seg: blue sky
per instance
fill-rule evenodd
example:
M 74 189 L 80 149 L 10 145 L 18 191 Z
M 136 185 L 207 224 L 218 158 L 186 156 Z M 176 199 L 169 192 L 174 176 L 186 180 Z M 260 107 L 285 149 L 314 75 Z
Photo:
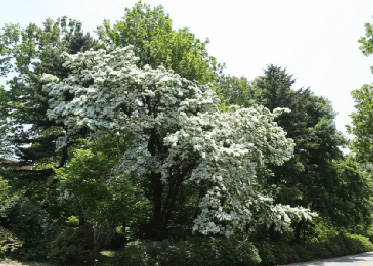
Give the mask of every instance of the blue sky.
M 237 76 L 244 76 L 251 80 L 262 74 L 267 65 L 272 63 L 283 66 L 297 81 L 294 88 L 309 87 L 316 94 L 328 98 L 332 103 L 334 110 L 339 114 L 336 119 L 337 128 L 345 133 L 345 125 L 350 123 L 349 115 L 354 111 L 354 102 L 351 96 L 351 91 L 373 81 L 369 66 L 373 65 L 373 58 L 363 56 L 359 49 L 358 39 L 364 35 L 364 22 L 373 22 L 373 0 L 219 0 L 142 0 L 152 6 L 163 5 L 165 11 L 173 19 L 175 28 L 187 27 L 201 39 L 209 38 L 210 43 L 207 47 L 209 53 L 227 65 L 225 73 Z M 1 6 L 0 25 L 11 22 L 24 26 L 31 22 L 40 24 L 48 17 L 55 19 L 61 16 L 67 16 L 83 22 L 83 29 L 92 32 L 106 19 L 115 22 L 123 16 L 125 7 L 131 7 L 138 1 L 132 0 L 105 0 L 0 0 Z

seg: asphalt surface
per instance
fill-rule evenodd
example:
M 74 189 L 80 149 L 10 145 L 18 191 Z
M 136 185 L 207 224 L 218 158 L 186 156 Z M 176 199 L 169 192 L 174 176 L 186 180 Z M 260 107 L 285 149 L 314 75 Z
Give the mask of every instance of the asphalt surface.
M 373 252 L 368 252 L 366 253 L 342 257 L 323 260 L 319 261 L 305 262 L 289 264 L 286 266 L 340 266 L 369 266 L 367 265 L 373 266 Z

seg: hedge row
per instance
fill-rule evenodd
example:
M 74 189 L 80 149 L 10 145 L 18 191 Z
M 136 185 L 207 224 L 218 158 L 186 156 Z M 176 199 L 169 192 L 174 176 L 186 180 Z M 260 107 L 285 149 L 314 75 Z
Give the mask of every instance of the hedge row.
M 270 243 L 264 242 L 255 244 L 258 249 L 260 258 L 262 260 L 260 265 L 266 266 L 275 265 L 281 265 L 296 262 L 306 261 L 329 258 L 355 254 L 371 251 L 373 250 L 373 246 L 369 239 L 360 235 L 352 234 L 341 234 L 332 238 L 322 241 L 316 239 L 308 242 L 302 245 L 295 244 L 291 245 L 282 242 L 274 243 Z
M 283 242 L 273 243 L 263 242 L 252 244 L 246 241 L 209 238 L 194 238 L 186 241 L 172 242 L 166 241 L 158 242 L 150 241 L 134 242 L 128 245 L 116 253 L 110 261 L 110 265 L 121 266 L 126 265 L 141 266 L 150 265 L 169 266 L 174 265 L 197 266 L 213 266 L 218 265 L 222 266 L 229 265 L 231 266 L 278 265 L 296 262 L 349 255 L 373 250 L 373 245 L 368 239 L 360 235 L 344 235 L 340 235 L 324 241 L 313 240 L 302 245 L 293 244 L 293 246 Z
M 101 265 L 122 266 L 128 265 L 135 266 L 155 265 L 162 266 L 184 265 L 189 266 L 249 266 L 260 265 L 264 266 L 279 265 L 296 262 L 349 255 L 373 250 L 373 246 L 369 239 L 360 235 L 346 234 L 341 234 L 332 238 L 322 241 L 316 239 L 301 245 L 294 244 L 290 245 L 284 242 L 269 243 L 265 242 L 252 243 L 235 239 L 196 237 L 181 241 L 137 241 L 129 243 L 121 249 L 110 253 L 112 256 L 100 256 L 99 261 Z M 71 230 L 62 234 L 49 246 L 49 259 L 52 264 L 59 265 L 90 265 L 94 260 L 91 255 L 92 245 L 86 244 L 92 241 L 90 232 L 83 230 Z M 6 253 L 13 253 L 9 249 L 11 243 L 2 241 L 0 245 L 1 252 L 5 246 L 9 248 Z
M 190 266 L 214 266 L 218 265 L 225 266 L 234 266 L 259 265 L 260 261 L 258 251 L 254 245 L 246 241 L 241 241 L 232 239 L 208 238 L 194 238 L 189 240 L 174 242 L 164 241 L 160 242 L 150 241 L 134 242 L 128 245 L 121 250 L 117 252 L 111 262 L 112 265 L 119 266 L 127 265 L 136 266 L 154 265 L 167 266 L 181 265 Z

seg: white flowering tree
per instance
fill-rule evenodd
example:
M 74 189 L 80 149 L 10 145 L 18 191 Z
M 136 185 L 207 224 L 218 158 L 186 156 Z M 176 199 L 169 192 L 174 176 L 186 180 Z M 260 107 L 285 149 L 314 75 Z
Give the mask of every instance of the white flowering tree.
M 272 113 L 265 107 L 256 105 L 249 108 L 234 107 L 231 112 L 220 113 L 217 108 L 218 99 L 212 90 L 199 86 L 162 67 L 155 69 L 145 66 L 141 69 L 135 65 L 136 59 L 133 52 L 133 47 L 129 46 L 109 53 L 102 50 L 85 52 L 74 55 L 65 54 L 65 67 L 70 68 L 71 74 L 63 80 L 51 75 L 44 75 L 44 88 L 50 95 L 49 118 L 65 125 L 66 134 L 59 144 L 62 148 L 77 132 L 88 130 L 93 137 L 101 132 L 131 136 L 131 148 L 127 149 L 117 166 L 122 173 L 135 175 L 148 180 L 151 201 L 153 202 L 153 215 L 152 220 L 154 237 L 162 237 L 162 233 L 167 227 L 177 205 L 180 192 L 183 186 L 193 186 L 199 188 L 196 205 L 199 209 L 195 218 L 192 230 L 205 234 L 224 234 L 228 236 L 236 232 L 245 230 L 259 216 L 279 230 L 286 230 L 293 219 L 311 219 L 313 214 L 306 209 L 279 205 L 274 205 L 272 199 L 261 194 L 256 174 L 257 169 L 267 163 L 281 164 L 292 156 L 293 142 L 273 120 L 285 109 L 277 109 Z

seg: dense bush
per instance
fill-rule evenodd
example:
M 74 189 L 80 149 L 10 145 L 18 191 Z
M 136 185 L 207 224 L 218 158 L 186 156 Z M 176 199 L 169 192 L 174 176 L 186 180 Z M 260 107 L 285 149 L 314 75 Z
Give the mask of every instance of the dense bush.
M 7 208 L 3 222 L 5 226 L 13 235 L 17 236 L 18 241 L 22 242 L 22 248 L 14 249 L 11 253 L 11 257 L 19 259 L 32 261 L 46 259 L 48 252 L 48 246 L 51 241 L 54 240 L 56 235 L 60 228 L 57 222 L 52 219 L 46 211 L 37 203 L 25 197 L 14 197 L 10 202 Z
M 175 265 L 196 266 L 213 266 L 217 265 L 222 266 L 228 265 L 239 266 L 263 265 L 267 266 L 272 265 L 280 265 L 289 263 L 341 256 L 350 254 L 354 254 L 373 250 L 373 246 L 368 239 L 360 235 L 340 234 L 330 238 L 326 238 L 323 240 L 315 239 L 302 244 L 289 244 L 286 242 L 259 242 L 254 245 L 249 242 L 235 239 L 213 238 L 204 238 L 196 237 L 181 241 L 138 241 L 130 243 L 118 252 L 111 261 L 111 264 L 121 266 L 125 265 L 142 266 L 148 265 L 171 266 Z
M 256 246 L 258 248 L 260 257 L 262 261 L 260 265 L 266 265 L 285 264 L 289 262 L 301 261 L 302 260 L 299 256 L 298 247 L 294 246 L 295 245 L 291 246 L 284 242 L 273 243 L 265 242 L 257 243 Z
M 81 265 L 85 262 L 92 260 L 91 255 L 93 248 L 93 233 L 91 229 L 85 228 L 67 228 L 66 230 L 62 231 L 59 235 L 56 240 L 51 243 L 48 258 L 53 264 L 60 265 L 74 264 Z
M 194 238 L 189 240 L 175 242 L 167 241 L 159 241 L 161 242 L 152 241 L 134 242 L 128 245 L 118 252 L 115 264 L 119 266 L 128 265 L 135 266 L 150 265 L 171 266 L 175 265 L 196 266 L 204 265 L 205 266 L 213 266 L 217 265 L 224 266 L 243 266 L 258 265 L 260 262 L 258 252 L 254 245 L 246 241 L 241 241 L 233 239 L 201 238 Z
M 373 249 L 373 245 L 369 240 L 369 239 L 363 236 L 355 234 L 351 234 L 344 238 L 347 248 L 348 249 L 350 253 L 356 253 L 372 251 Z
M 280 242 L 270 243 L 266 242 L 256 243 L 256 247 L 258 248 L 260 257 L 262 260 L 261 265 L 272 265 L 292 263 L 293 262 L 306 261 L 318 259 L 335 257 L 365 252 L 373 250 L 373 246 L 369 239 L 359 235 L 345 234 L 341 234 L 334 237 L 322 241 L 317 239 L 304 243 L 303 245 L 295 244 L 290 245 L 284 242 Z
M 12 232 L 5 228 L 0 226 L 0 258 L 4 258 L 10 256 L 12 252 L 15 252 L 18 248 L 22 247 L 22 243 Z
M 373 225 L 370 225 L 367 229 L 366 227 L 364 231 L 364 229 L 360 231 L 361 233 L 362 234 L 370 240 L 370 242 L 372 242 L 373 244 Z

